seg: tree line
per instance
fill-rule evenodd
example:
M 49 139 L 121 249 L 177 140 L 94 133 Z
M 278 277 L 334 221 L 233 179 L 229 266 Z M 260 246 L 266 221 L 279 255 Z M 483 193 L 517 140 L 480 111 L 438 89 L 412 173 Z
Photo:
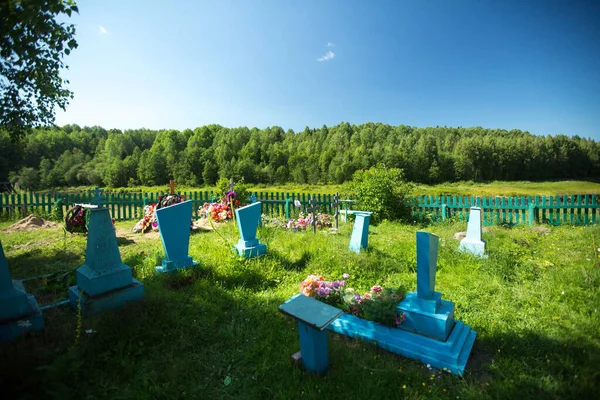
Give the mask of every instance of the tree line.
M 228 128 L 217 125 L 202 126 L 192 130 L 107 130 L 96 126 L 82 128 L 76 125 L 37 128 L 24 137 L 14 138 L 6 131 L 0 130 L 0 180 L 18 182 L 22 188 L 32 190 L 62 186 L 93 185 L 113 187 L 144 185 L 162 185 L 169 180 L 193 186 L 212 185 L 221 177 L 243 179 L 247 183 L 342 183 L 351 179 L 354 172 L 377 165 L 403 169 L 406 180 L 428 184 L 462 180 L 482 181 L 499 180 L 544 180 L 600 177 L 600 142 L 576 136 L 538 136 L 518 130 L 472 128 L 392 126 L 380 123 L 342 124 L 316 129 L 305 128 L 302 132 L 286 131 L 276 126 L 263 129 L 242 127 Z

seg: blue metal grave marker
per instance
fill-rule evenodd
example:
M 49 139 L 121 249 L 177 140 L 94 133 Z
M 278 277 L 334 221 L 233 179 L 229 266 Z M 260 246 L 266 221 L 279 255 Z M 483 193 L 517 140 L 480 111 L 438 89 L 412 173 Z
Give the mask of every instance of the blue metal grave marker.
M 435 281 L 437 265 L 437 257 L 439 238 L 432 234 L 425 232 L 417 232 L 417 292 L 408 293 L 404 300 L 398 305 L 398 311 L 405 313 L 406 319 L 400 326 L 400 328 L 416 332 L 422 335 L 445 341 L 448 337 L 454 325 L 453 313 L 454 309 L 454 303 L 441 299 L 441 293 L 435 291 Z
M 409 293 L 397 308 L 398 313 L 406 314 L 406 320 L 397 328 L 388 327 L 347 314 L 342 315 L 327 328 L 333 331 L 352 337 L 374 342 L 382 348 L 407 357 L 419 360 L 439 369 L 445 369 L 450 373 L 462 376 L 477 333 L 460 321 L 455 321 L 453 317 L 454 303 L 441 299 L 441 294 L 435 291 L 435 278 L 438 243 L 439 239 L 434 235 L 424 232 L 417 232 L 417 291 Z
M 259 221 L 261 217 L 261 202 L 257 202 L 247 206 L 239 208 L 235 210 L 237 224 L 239 229 L 241 238 L 234 246 L 237 250 L 238 254 L 246 258 L 252 258 L 266 254 L 266 245 L 260 243 L 256 237 L 256 233 Z
M 326 371 L 328 364 L 328 348 L 327 335 L 324 329 L 344 312 L 339 309 L 304 295 L 298 294 L 283 304 L 279 306 L 279 310 L 285 314 L 289 315 L 298 320 L 302 364 L 306 370 L 316 374 L 321 374 Z
M 485 252 L 485 248 L 486 242 L 481 239 L 482 228 L 481 215 L 481 208 L 475 207 L 470 208 L 469 218 L 466 237 L 462 239 L 459 246 L 459 250 L 470 253 L 476 256 L 482 257 L 486 257 Z
M 101 189 L 97 187 L 95 189 L 90 191 L 90 195 L 91 199 L 90 200 L 90 204 L 93 204 L 98 206 L 101 207 L 105 197 L 103 194 L 105 189 Z
M 197 265 L 188 254 L 190 235 L 190 225 L 192 218 L 192 201 L 188 201 L 176 204 L 156 210 L 156 216 L 161 238 L 166 256 L 162 261 L 162 265 L 155 268 L 159 272 L 173 272 L 179 269 Z
M 257 198 L 255 194 L 254 193 L 250 195 L 249 201 L 250 199 L 250 204 L 253 204 L 257 202 Z M 259 221 L 259 227 L 263 228 L 262 227 L 262 208 L 261 211 L 261 215 Z
M 115 232 L 108 209 L 103 207 L 87 209 L 90 216 L 85 263 L 77 269 L 77 285 L 69 287 L 69 299 L 72 307 L 76 310 L 80 308 L 83 315 L 92 315 L 109 309 L 121 307 L 124 303 L 141 299 L 144 294 L 144 285 L 132 278 L 132 272 L 130 267 L 122 263 Z
M 8 263 L 1 242 L 0 243 L 0 340 L 6 341 L 14 339 L 29 331 L 36 330 L 42 330 L 44 327 L 44 320 L 40 309 L 34 296 L 26 293 L 23 286 L 22 281 L 12 280 L 8 267 Z
M 350 242 L 349 249 L 357 253 L 360 253 L 361 249 L 367 249 L 368 245 L 368 235 L 370 222 L 371 212 L 357 211 L 355 213 L 355 221 L 352 232 Z

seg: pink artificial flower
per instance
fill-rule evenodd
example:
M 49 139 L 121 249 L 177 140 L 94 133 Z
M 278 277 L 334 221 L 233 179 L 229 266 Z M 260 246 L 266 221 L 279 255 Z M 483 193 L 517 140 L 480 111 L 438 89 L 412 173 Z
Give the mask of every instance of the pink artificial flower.
M 351 276 L 347 273 L 345 273 L 341 276 L 345 279 L 347 279 Z
M 382 291 L 384 289 L 381 286 L 377 285 L 376 285 L 371 288 L 371 292 L 376 293 L 378 293 Z

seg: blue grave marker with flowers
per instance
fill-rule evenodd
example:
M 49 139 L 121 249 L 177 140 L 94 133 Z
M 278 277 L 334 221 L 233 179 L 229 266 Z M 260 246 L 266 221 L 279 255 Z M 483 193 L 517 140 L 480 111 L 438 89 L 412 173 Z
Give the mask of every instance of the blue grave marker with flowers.
M 1 242 L 0 243 L 0 340 L 6 341 L 14 339 L 29 331 L 36 330 L 42 330 L 44 327 L 44 320 L 40 309 L 34 296 L 26 293 L 23 286 L 22 281 L 12 280 L 8 267 L 8 263 Z
M 370 222 L 371 212 L 361 211 L 355 211 L 355 221 L 352 232 L 350 242 L 349 249 L 359 254 L 362 249 L 367 249 L 368 245 L 368 235 Z
M 77 285 L 69 287 L 69 299 L 73 309 L 80 310 L 85 315 L 93 315 L 109 309 L 122 307 L 126 302 L 140 300 L 144 294 L 144 285 L 132 278 L 132 271 L 130 267 L 122 263 L 118 247 L 115 231 L 108 208 L 101 207 L 87 209 L 90 216 L 85 263 L 77 269 Z
M 192 201 L 187 201 L 159 209 L 155 212 L 162 241 L 166 257 L 162 261 L 162 265 L 156 267 L 157 272 L 174 272 L 180 269 L 190 267 L 196 265 L 191 256 L 188 255 L 190 236 L 190 226 L 192 219 Z
M 241 238 L 234 246 L 240 256 L 247 258 L 252 258 L 266 254 L 266 245 L 260 243 L 256 237 L 256 233 L 260 218 L 261 218 L 261 202 L 257 202 L 247 206 L 239 208 L 235 210 L 237 224 L 239 229 Z
M 446 370 L 453 374 L 462 376 L 477 333 L 460 321 L 455 321 L 453 317 L 454 303 L 441 299 L 441 294 L 435 291 L 435 279 L 437 260 L 438 239 L 435 235 L 425 232 L 417 232 L 417 291 L 408 294 L 397 307 L 397 314 L 407 318 L 395 328 L 365 320 L 349 314 L 343 314 L 329 325 L 328 329 L 348 336 L 374 342 L 382 348 L 409 358 L 417 359 L 436 368 Z

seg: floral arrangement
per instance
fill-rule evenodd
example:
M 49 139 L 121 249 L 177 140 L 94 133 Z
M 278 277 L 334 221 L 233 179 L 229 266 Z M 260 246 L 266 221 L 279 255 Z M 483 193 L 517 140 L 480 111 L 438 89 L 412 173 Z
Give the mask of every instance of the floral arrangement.
M 405 319 L 404 313 L 398 315 L 396 308 L 403 297 L 401 289 L 384 288 L 378 285 L 372 286 L 370 290 L 362 295 L 358 293 L 352 288 L 346 287 L 346 280 L 351 277 L 347 274 L 343 274 L 343 280 L 326 281 L 323 276 L 313 275 L 309 275 L 300 285 L 300 289 L 303 295 L 317 299 L 331 305 L 342 309 L 346 312 L 361 318 L 369 320 L 390 326 L 396 327 L 402 323 Z
M 305 230 L 312 225 L 313 221 L 313 213 L 309 213 L 305 218 L 304 212 L 300 212 L 297 220 L 292 219 L 288 220 L 286 225 L 287 229 L 295 230 Z M 332 226 L 332 217 L 328 214 L 316 213 L 316 227 L 319 229 Z
M 204 203 L 202 207 L 199 208 L 199 214 L 206 218 L 211 218 L 215 222 L 221 222 L 233 219 L 233 214 L 232 209 L 229 204 L 225 199 L 224 201 L 213 203 Z M 232 199 L 233 202 L 236 207 L 240 205 L 239 201 Z

